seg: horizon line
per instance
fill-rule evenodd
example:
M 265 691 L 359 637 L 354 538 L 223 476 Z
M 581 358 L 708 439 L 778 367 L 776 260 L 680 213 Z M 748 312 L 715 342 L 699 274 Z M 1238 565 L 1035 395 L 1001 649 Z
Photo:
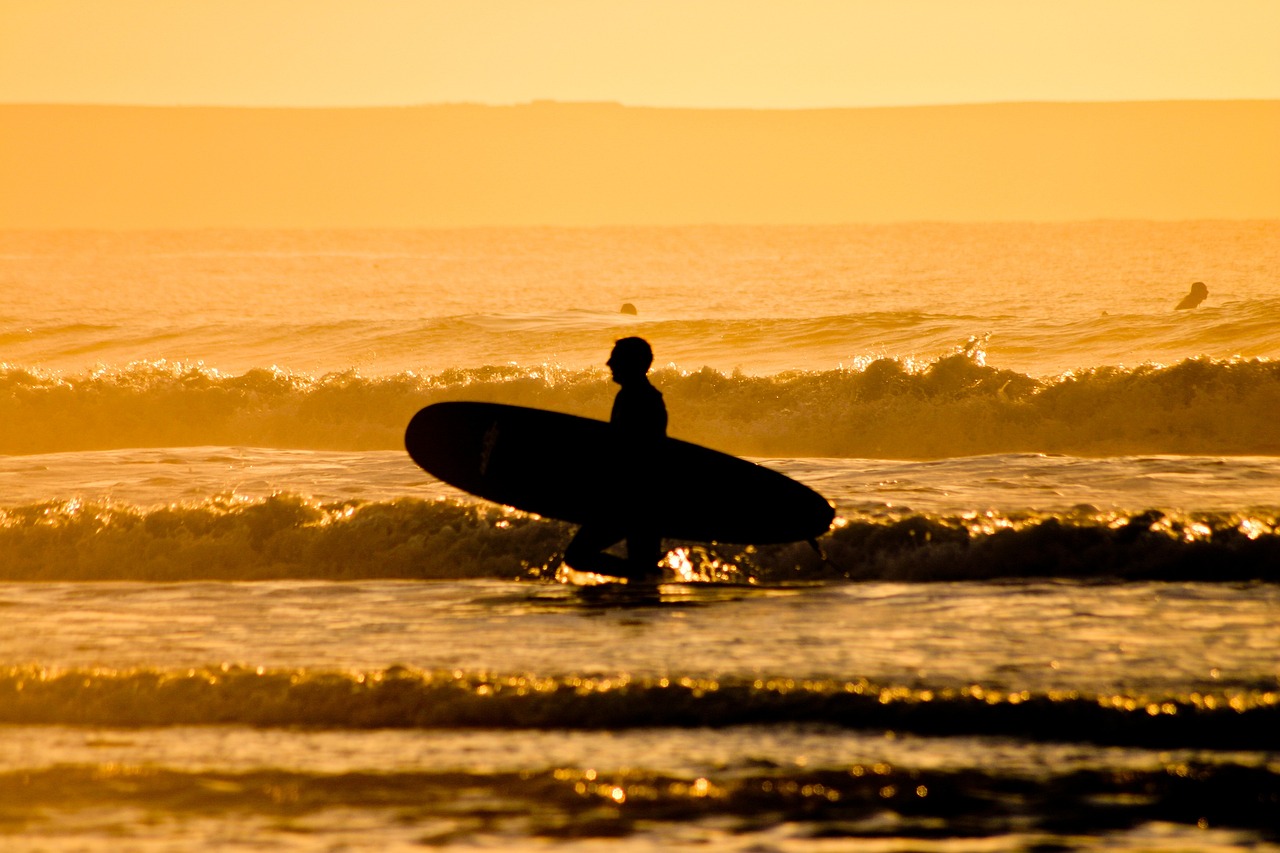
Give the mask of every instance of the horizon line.
M 822 112 L 864 110 L 927 109 L 969 107 L 1061 105 L 1097 105 L 1207 103 L 1271 103 L 1280 101 L 1279 95 L 1275 97 L 1166 98 L 1068 99 L 1037 99 L 925 102 L 918 103 L 818 106 L 696 106 L 629 103 L 615 100 L 579 100 L 544 98 L 505 102 L 468 101 L 436 101 L 408 103 L 350 104 L 246 104 L 211 102 L 174 103 L 111 101 L 0 101 L 0 107 L 71 107 L 167 109 L 292 110 L 384 110 L 454 107 L 510 108 L 544 106 L 576 106 L 607 107 L 642 110 L 721 112 Z
M 930 227 L 993 227 L 1016 226 L 1122 225 L 1131 224 L 1162 225 L 1226 223 L 1241 224 L 1265 224 L 1280 223 L 1280 217 L 1237 216 L 1157 218 L 1145 217 L 1102 216 L 1098 217 L 1017 219 L 1009 218 L 969 219 L 919 218 L 912 219 L 791 222 L 742 222 L 696 221 L 664 223 L 502 224 L 493 223 L 405 225 L 370 224 L 366 225 L 215 225 L 142 226 L 130 225 L 0 225 L 0 233 L 59 232 L 102 233 L 147 232 L 162 233 L 215 232 L 371 232 L 540 230 L 557 231 L 621 230 L 819 229 Z

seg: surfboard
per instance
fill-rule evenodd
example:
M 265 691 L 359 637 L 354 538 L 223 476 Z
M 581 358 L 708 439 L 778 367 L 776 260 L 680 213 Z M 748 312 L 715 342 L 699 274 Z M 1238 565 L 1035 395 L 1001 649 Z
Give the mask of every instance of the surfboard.
M 528 407 L 476 402 L 443 402 L 425 407 L 412 418 L 405 432 L 405 447 L 414 461 L 431 475 L 468 493 L 527 512 L 578 524 L 611 523 L 639 515 L 666 539 L 743 544 L 773 544 L 813 539 L 828 531 L 835 515 L 832 505 L 816 491 L 776 471 L 728 454 L 668 437 L 655 446 L 639 470 L 622 457 L 615 430 L 608 422 Z

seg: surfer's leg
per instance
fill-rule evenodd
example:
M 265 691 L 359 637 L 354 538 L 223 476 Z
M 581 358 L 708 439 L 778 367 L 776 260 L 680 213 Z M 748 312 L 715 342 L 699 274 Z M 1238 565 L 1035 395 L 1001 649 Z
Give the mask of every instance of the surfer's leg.
M 627 557 L 627 577 L 635 579 L 652 579 L 661 575 L 660 563 L 665 555 L 661 536 L 648 531 L 630 531 L 626 537 Z
M 626 537 L 624 531 L 614 528 L 584 525 L 577 532 L 567 547 L 563 558 L 565 563 L 577 571 L 589 572 L 617 577 L 629 577 L 629 560 L 602 552 Z

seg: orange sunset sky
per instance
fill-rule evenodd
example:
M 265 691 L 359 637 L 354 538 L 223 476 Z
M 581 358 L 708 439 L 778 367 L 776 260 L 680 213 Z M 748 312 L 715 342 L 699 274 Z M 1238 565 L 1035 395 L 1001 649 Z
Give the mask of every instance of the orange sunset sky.
M 394 0 L 0 0 L 0 227 L 291 227 L 862 222 L 866 221 L 1280 218 L 1280 3 L 1275 0 L 787 0 L 473 0 L 449 2 Z
M 1041 100 L 1259 99 L 1280 98 L 1280 2 L 1263 0 L 778 0 L 316 0 L 0 0 L 0 103 L 80 103 L 278 106 L 397 105 L 452 102 L 515 103 L 538 99 L 608 101 L 651 106 L 772 108 L 873 106 Z

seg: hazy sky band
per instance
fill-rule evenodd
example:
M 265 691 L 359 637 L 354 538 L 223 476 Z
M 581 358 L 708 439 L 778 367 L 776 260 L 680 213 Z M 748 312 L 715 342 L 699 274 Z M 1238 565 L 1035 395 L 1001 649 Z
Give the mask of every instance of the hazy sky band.
M 1280 3 L 1275 0 L 967 0 L 788 0 L 782 3 L 753 0 L 485 0 L 413 2 L 394 0 L 0 0 L 0 102 L 335 106 L 474 102 L 499 104 L 548 99 L 670 106 L 785 108 L 1051 100 L 1280 99 Z

